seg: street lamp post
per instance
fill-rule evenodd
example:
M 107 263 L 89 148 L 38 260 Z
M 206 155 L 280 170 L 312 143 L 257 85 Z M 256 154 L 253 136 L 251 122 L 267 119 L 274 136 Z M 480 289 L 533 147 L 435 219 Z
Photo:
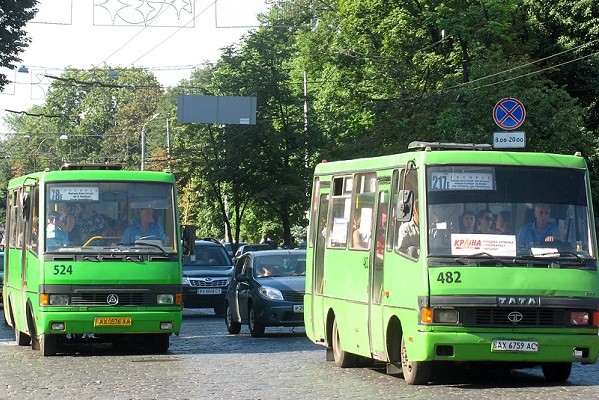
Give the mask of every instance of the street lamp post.
M 145 129 L 148 123 L 149 123 L 155 119 L 159 116 L 159 113 L 156 113 L 148 120 L 143 124 L 141 132 L 141 164 L 140 169 L 142 172 L 145 168 L 145 152 L 146 154 L 145 147 Z

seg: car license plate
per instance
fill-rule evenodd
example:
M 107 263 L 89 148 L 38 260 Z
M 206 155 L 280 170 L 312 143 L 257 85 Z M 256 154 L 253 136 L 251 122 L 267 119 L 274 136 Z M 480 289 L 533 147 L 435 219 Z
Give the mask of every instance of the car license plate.
M 132 317 L 94 317 L 94 326 L 131 326 L 132 322 Z
M 303 305 L 293 305 L 293 312 L 298 313 L 303 313 L 304 311 L 304 309 Z
M 502 351 L 525 352 L 538 352 L 538 342 L 528 341 L 506 340 L 493 340 L 491 348 L 491 351 Z
M 222 289 L 218 288 L 204 289 L 200 288 L 202 289 L 197 289 L 197 294 L 206 295 L 222 294 Z

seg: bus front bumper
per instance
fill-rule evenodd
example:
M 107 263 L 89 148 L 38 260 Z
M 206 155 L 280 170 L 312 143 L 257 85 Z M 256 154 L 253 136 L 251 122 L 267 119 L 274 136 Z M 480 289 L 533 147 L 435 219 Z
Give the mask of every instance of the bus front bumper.
M 37 314 L 37 334 L 65 334 L 69 333 L 76 334 L 92 333 L 103 334 L 168 333 L 180 333 L 182 315 L 181 311 L 130 311 L 84 311 L 47 311 Z
M 406 338 L 406 346 L 410 360 L 416 361 L 462 361 L 529 362 L 533 363 L 546 362 L 571 362 L 596 363 L 599 351 L 599 336 L 595 334 L 569 334 L 492 332 L 492 333 L 434 332 L 421 332 Z

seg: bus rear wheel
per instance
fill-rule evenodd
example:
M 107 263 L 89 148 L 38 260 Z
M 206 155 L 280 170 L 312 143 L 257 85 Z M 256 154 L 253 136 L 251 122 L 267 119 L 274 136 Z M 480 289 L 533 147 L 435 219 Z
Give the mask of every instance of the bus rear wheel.
M 17 327 L 15 322 L 14 333 L 15 331 L 15 339 L 16 343 L 20 346 L 26 346 L 30 345 L 31 341 L 31 337 L 25 333 L 20 331 Z
M 354 367 L 357 362 L 357 357 L 355 354 L 344 351 L 341 347 L 341 343 L 339 335 L 338 325 L 337 325 L 336 318 L 333 322 L 332 333 L 332 346 L 334 361 L 337 366 L 341 368 L 347 368 Z
M 432 362 L 414 361 L 410 361 L 408 355 L 407 349 L 406 349 L 404 337 L 402 335 L 401 346 L 401 363 L 403 376 L 406 383 L 412 385 L 419 385 L 428 383 L 431 375 L 432 367 Z
M 563 382 L 567 381 L 570 375 L 572 367 L 572 362 L 551 362 L 547 363 L 542 363 L 542 371 L 546 381 L 551 382 Z

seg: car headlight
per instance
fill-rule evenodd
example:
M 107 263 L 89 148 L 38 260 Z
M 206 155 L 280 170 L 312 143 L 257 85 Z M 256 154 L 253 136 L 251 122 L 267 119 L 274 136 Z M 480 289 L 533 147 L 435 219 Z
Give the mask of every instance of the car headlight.
M 274 300 L 283 300 L 283 296 L 281 292 L 279 290 L 266 286 L 261 286 L 258 290 L 259 293 L 264 297 Z
M 182 285 L 190 286 L 191 285 L 189 280 L 190 279 L 184 276 L 182 278 Z

